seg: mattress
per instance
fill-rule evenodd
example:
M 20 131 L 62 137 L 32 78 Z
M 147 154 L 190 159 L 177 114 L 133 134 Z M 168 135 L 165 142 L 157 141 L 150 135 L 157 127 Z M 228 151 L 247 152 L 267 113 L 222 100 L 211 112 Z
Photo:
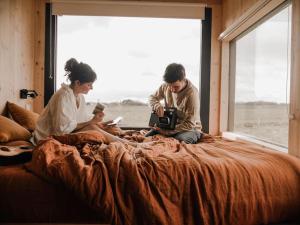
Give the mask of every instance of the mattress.
M 104 223 L 104 222 L 100 214 L 92 211 L 89 206 L 80 200 L 73 194 L 61 185 L 52 184 L 25 170 L 23 163 L 16 165 L 0 166 L 0 223 L 9 222 L 19 222 L 26 223 L 30 222 L 57 223 Z
M 53 183 L 58 183 L 62 184 L 97 212 L 105 217 L 111 224 L 122 225 L 143 224 L 180 225 L 185 224 L 222 225 L 256 225 L 282 222 L 289 220 L 299 220 L 300 198 L 300 159 L 287 154 L 271 150 L 254 144 L 217 138 L 205 139 L 194 145 L 182 143 L 172 138 L 160 138 L 156 136 L 149 140 L 144 139 L 143 142 L 151 142 L 134 147 L 127 144 L 117 143 L 105 144 L 106 139 L 99 132 L 90 131 L 53 137 L 41 142 L 33 152 L 32 161 L 26 165 L 27 169 Z
M 162 224 L 247 225 L 273 224 L 288 221 L 299 224 L 300 216 L 300 159 L 246 142 L 232 141 L 208 136 L 196 145 L 188 145 L 171 138 L 153 137 L 154 144 L 147 147 L 134 147 L 120 143 L 104 144 L 102 138 L 98 133 L 86 132 L 50 138 L 39 144 L 33 151 L 33 158 L 29 157 L 26 164 L 0 166 L 0 223 L 12 222 L 17 223 L 79 223 L 142 224 Z M 137 134 L 126 138 L 131 141 L 144 140 Z

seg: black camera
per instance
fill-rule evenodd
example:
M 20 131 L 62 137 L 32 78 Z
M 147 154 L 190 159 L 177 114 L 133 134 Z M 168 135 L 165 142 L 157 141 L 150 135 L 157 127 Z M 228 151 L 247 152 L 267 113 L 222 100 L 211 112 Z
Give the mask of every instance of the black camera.
M 164 129 L 174 130 L 176 126 L 177 120 L 177 108 L 171 107 L 164 109 L 164 116 L 162 117 L 158 117 L 158 116 L 155 112 L 155 111 L 152 112 L 150 117 L 149 126 L 153 127 L 154 126 L 156 125 L 158 127 Z

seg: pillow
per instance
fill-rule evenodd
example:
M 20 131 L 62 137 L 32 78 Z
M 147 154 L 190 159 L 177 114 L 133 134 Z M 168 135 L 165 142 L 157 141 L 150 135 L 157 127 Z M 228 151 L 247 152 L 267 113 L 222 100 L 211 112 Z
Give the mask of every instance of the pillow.
M 89 131 L 85 131 L 74 133 L 66 134 L 58 136 L 54 135 L 52 137 L 63 144 L 72 145 L 79 145 L 87 143 L 103 143 L 107 144 L 108 142 L 108 141 L 104 135 L 98 131 L 92 130 L 87 130 Z
M 23 127 L 18 124 L 12 120 L 0 115 L 0 125 L 1 123 L 0 130 L 0 142 L 6 142 L 20 140 L 29 140 L 29 139 L 31 136 L 30 132 Z
M 34 131 L 36 124 L 37 121 L 39 117 L 39 114 L 35 113 L 17 105 L 13 103 L 9 102 L 7 102 L 7 106 L 9 114 L 12 116 L 13 120 L 30 131 Z
M 20 140 L 16 141 L 10 141 L 5 143 L 1 143 L 1 145 L 8 146 L 33 146 L 33 144 L 31 142 L 23 140 Z

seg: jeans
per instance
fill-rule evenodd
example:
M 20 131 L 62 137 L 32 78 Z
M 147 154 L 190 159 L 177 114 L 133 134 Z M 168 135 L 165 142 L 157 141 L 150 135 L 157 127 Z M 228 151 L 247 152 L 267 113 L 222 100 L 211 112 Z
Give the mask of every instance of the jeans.
M 182 131 L 168 137 L 172 137 L 180 141 L 183 141 L 188 144 L 193 144 L 197 143 L 200 139 L 202 135 L 202 133 L 196 130 L 193 130 L 189 131 Z M 151 129 L 145 136 L 145 137 L 152 136 L 156 134 L 159 134 L 159 132 L 153 129 Z

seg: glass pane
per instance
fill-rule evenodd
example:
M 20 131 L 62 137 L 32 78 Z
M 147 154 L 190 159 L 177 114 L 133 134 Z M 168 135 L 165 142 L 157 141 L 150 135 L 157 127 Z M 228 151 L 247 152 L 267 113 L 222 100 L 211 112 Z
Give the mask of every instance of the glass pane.
M 288 147 L 288 123 L 290 66 L 290 42 L 291 38 L 290 34 L 291 6 L 288 6 L 275 15 L 235 42 L 235 55 L 236 59 L 235 70 L 235 91 L 234 112 L 233 131 L 251 136 L 276 144 Z
M 69 58 L 73 57 L 80 61 L 87 63 L 94 69 L 98 76 L 93 88 L 86 97 L 87 102 L 91 102 L 91 109 L 95 102 L 105 103 L 106 107 L 105 111 L 107 121 L 121 115 L 124 118 L 120 125 L 125 126 L 144 127 L 148 125 L 151 110 L 147 104 L 148 96 L 154 92 L 163 81 L 162 76 L 167 65 L 174 62 L 181 63 L 185 67 L 188 79 L 192 81 L 197 88 L 199 86 L 200 46 L 201 20 L 181 19 L 139 18 L 115 17 L 96 17 L 74 16 L 63 16 L 58 18 L 58 29 L 57 86 L 58 89 L 61 83 L 66 81 L 64 75 L 64 64 Z

